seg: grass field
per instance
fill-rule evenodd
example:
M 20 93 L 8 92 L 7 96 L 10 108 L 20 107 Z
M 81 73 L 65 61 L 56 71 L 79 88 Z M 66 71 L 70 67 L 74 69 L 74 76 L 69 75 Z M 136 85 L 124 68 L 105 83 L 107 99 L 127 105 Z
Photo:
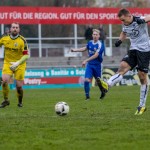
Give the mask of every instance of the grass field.
M 0 109 L 0 150 L 139 150 L 148 150 L 150 146 L 150 94 L 147 101 L 148 110 L 141 116 L 135 116 L 134 113 L 139 102 L 139 86 L 128 87 L 125 86 L 121 87 L 113 87 L 109 92 L 105 100 L 99 101 L 99 92 L 97 87 L 91 89 L 91 101 L 84 101 L 84 96 L 83 89 L 57 89 L 35 90 L 25 90 L 24 95 L 24 108 L 18 108 L 15 91 L 11 91 L 10 96 L 11 105 L 6 108 Z M 54 108 L 55 104 L 60 101 L 64 101 L 68 103 L 70 107 L 70 111 L 68 115 L 62 117 L 55 114 Z

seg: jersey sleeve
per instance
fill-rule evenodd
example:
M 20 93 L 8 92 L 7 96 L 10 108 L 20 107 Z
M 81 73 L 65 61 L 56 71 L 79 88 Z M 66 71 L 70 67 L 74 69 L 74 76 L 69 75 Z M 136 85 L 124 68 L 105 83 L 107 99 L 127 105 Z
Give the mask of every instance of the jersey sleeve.
M 145 16 L 140 16 L 140 19 L 145 19 Z
M 22 50 L 23 55 L 28 55 L 28 46 L 27 42 L 24 37 L 20 35 L 20 37 L 22 40 L 23 41 Z
M 24 40 L 24 46 L 23 51 L 23 55 L 28 55 L 28 45 L 26 40 Z
M 100 42 L 98 42 L 98 47 L 96 51 L 99 53 L 103 53 L 102 47 L 102 43 Z
M 3 36 L 1 36 L 0 39 L 0 48 L 3 44 Z

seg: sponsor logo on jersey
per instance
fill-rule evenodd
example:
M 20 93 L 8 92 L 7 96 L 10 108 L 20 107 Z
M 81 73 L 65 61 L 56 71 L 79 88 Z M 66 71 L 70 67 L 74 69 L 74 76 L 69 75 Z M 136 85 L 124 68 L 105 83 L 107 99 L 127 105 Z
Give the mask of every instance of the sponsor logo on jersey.
M 14 43 L 14 47 L 17 47 L 18 45 L 18 43 Z

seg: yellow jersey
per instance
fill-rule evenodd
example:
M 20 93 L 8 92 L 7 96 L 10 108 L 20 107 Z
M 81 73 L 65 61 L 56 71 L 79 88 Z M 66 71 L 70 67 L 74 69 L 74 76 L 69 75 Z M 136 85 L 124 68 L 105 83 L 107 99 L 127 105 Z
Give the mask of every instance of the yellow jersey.
M 0 39 L 0 46 L 2 46 L 3 44 L 4 48 L 4 63 L 16 62 L 16 61 L 20 60 L 22 56 L 28 53 L 28 45 L 24 37 L 20 35 L 19 35 L 14 38 L 11 37 L 11 35 L 5 35 L 4 33 Z M 26 63 L 25 61 L 24 63 Z

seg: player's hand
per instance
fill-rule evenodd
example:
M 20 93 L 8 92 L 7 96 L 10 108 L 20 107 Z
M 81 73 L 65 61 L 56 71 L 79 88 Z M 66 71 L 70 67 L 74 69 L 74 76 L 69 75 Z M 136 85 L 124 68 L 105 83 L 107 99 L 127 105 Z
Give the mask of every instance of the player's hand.
M 87 62 L 84 60 L 82 63 L 82 67 L 86 67 L 85 66 Z
M 122 41 L 121 40 L 117 40 L 115 43 L 115 47 L 119 47 L 122 43 Z
M 10 68 L 12 71 L 16 71 L 15 70 L 19 65 L 19 61 L 15 62 L 10 62 L 11 65 Z
M 144 19 L 139 18 L 135 18 L 134 21 L 138 23 L 136 24 L 141 24 L 146 23 Z
M 72 48 L 71 47 L 71 52 L 75 52 L 76 51 Z

